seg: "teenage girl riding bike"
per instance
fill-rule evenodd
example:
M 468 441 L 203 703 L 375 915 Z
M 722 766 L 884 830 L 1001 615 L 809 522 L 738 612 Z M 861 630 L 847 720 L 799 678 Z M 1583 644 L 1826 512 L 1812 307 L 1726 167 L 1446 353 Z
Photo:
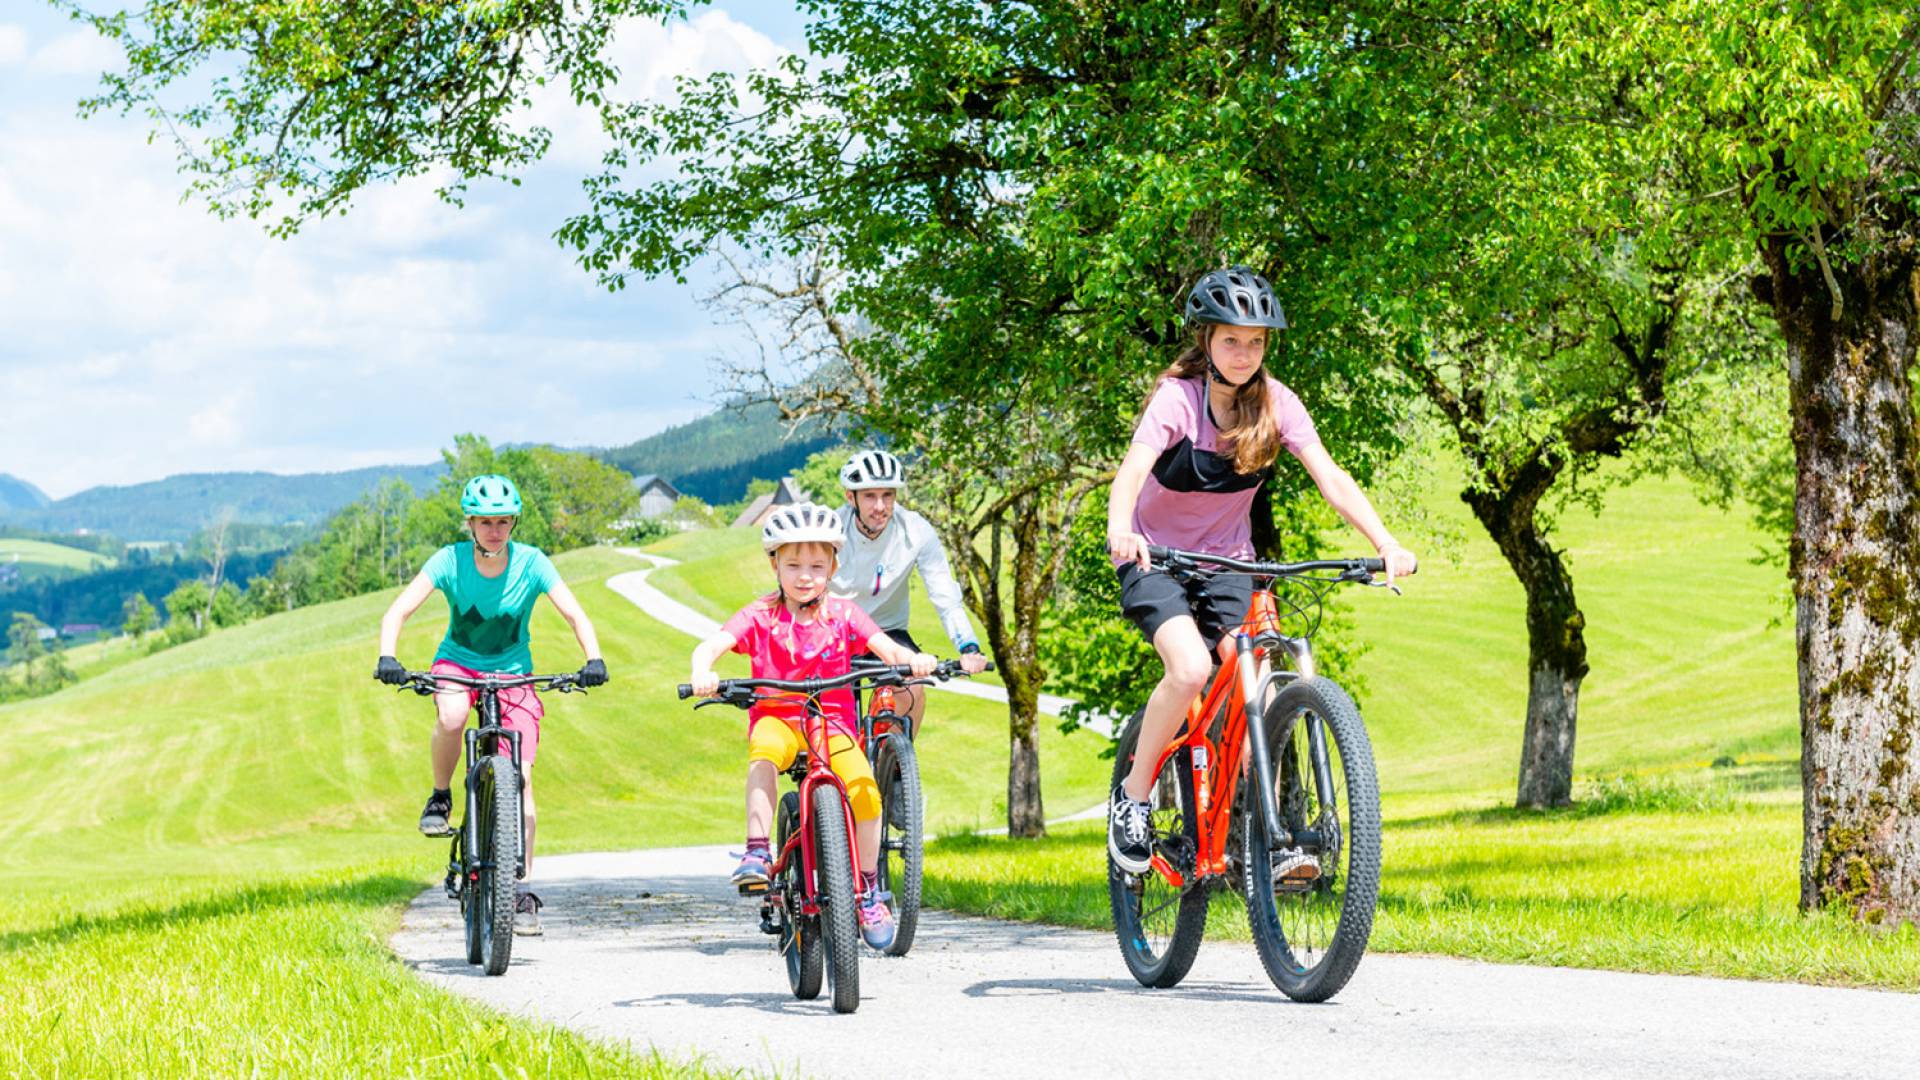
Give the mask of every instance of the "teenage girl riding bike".
M 1253 556 L 1250 509 L 1282 448 L 1293 454 L 1311 476 L 1323 498 L 1370 541 L 1384 561 L 1386 583 L 1416 571 L 1416 557 L 1395 540 L 1355 481 L 1326 452 L 1299 397 L 1262 370 L 1269 332 L 1286 328 L 1285 316 L 1267 280 L 1244 266 L 1210 272 L 1195 284 L 1184 307 L 1192 341 L 1155 383 L 1109 494 L 1108 547 L 1120 580 L 1122 610 L 1154 646 L 1165 668 L 1145 707 L 1140 746 L 1166 745 L 1212 673 L 1220 638 L 1243 618 L 1251 602 L 1252 582 L 1245 574 L 1222 574 L 1185 584 L 1150 565 L 1150 544 L 1249 560 Z M 1142 754 L 1112 795 L 1108 839 L 1114 863 L 1131 874 L 1146 872 L 1151 856 L 1149 802 L 1156 763 L 1153 754 Z M 1275 862 L 1275 877 L 1317 874 L 1315 861 L 1303 855 Z
M 510 540 L 523 502 L 512 481 L 502 475 L 481 475 L 466 483 L 460 505 L 473 540 L 449 545 L 437 551 L 391 605 L 380 622 L 380 655 L 374 677 L 396 686 L 407 682 L 407 671 L 395 657 L 402 626 L 436 588 L 446 595 L 451 618 L 430 670 L 474 678 L 483 673 L 522 675 L 532 673 L 528 624 L 535 602 L 544 593 L 572 629 L 588 661 L 579 671 L 579 686 L 602 686 L 608 679 L 593 625 L 546 555 L 539 549 Z M 449 836 L 450 782 L 461 753 L 462 732 L 479 691 L 448 682 L 434 695 L 437 717 L 430 744 L 433 789 L 419 820 L 420 832 L 431 837 Z M 530 685 L 500 692 L 501 726 L 521 732 L 524 859 L 531 876 L 536 810 L 530 772 L 539 746 L 543 705 Z M 517 902 L 516 933 L 539 934 L 539 899 L 523 887 Z

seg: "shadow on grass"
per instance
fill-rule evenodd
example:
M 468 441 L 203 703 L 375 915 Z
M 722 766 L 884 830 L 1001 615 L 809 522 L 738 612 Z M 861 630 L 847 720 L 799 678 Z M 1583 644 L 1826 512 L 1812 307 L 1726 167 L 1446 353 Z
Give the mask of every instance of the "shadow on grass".
M 1495 826 L 1583 820 L 1614 815 L 1649 814 L 1689 814 L 1708 815 L 1740 812 L 1748 808 L 1742 797 L 1797 787 L 1800 782 L 1798 762 L 1765 762 L 1679 775 L 1623 774 L 1584 781 L 1571 805 L 1545 809 L 1523 808 L 1505 805 L 1477 809 L 1465 809 L 1412 817 L 1389 817 L 1385 823 L 1389 829 L 1452 826 Z
M 170 906 L 149 906 L 102 915 L 82 915 L 41 930 L 0 933 L 0 954 L 35 945 L 57 945 L 85 936 L 108 934 L 136 934 L 272 910 L 309 906 L 343 904 L 366 908 L 391 907 L 408 901 L 422 888 L 421 880 L 392 874 L 379 874 L 333 882 L 280 882 L 258 885 L 215 895 L 206 895 Z

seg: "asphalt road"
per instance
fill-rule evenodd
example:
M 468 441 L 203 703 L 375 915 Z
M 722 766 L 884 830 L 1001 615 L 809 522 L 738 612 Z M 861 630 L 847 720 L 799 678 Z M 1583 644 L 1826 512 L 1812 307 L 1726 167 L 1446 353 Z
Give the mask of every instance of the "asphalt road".
M 736 896 L 723 880 L 733 862 L 722 847 L 543 857 L 536 887 L 546 901 L 544 937 L 519 939 L 509 973 L 490 979 L 465 963 L 457 908 L 435 889 L 415 900 L 392 944 L 397 954 L 425 979 L 503 1010 L 555 1022 L 594 1036 L 717 1065 L 794 1077 L 1143 1077 L 1284 1075 L 1495 1078 L 1622 1077 L 1920 1078 L 1920 995 L 1724 980 L 1485 964 L 1442 958 L 1370 955 L 1344 991 L 1328 1005 L 1296 1005 L 1271 988 L 1250 945 L 1206 943 L 1188 980 L 1172 990 L 1146 990 L 1129 978 L 1111 935 L 928 912 L 911 956 L 896 959 L 864 954 L 859 1012 L 835 1016 L 827 998 L 798 1002 L 788 993 L 783 965 L 757 924 L 757 903 Z

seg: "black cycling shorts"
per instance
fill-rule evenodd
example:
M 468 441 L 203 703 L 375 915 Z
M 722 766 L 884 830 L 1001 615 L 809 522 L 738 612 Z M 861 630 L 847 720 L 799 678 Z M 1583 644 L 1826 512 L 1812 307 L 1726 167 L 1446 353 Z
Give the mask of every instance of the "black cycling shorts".
M 1192 616 L 1209 650 L 1243 621 L 1250 606 L 1253 586 L 1251 575 L 1223 572 L 1193 579 L 1184 585 L 1164 570 L 1142 570 L 1133 562 L 1118 567 L 1122 612 L 1143 634 L 1151 644 L 1160 626 L 1176 616 Z

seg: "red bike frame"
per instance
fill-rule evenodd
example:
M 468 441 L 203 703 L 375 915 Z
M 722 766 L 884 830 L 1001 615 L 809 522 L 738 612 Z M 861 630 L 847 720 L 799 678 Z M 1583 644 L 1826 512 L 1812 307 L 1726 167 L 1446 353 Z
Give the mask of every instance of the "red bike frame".
M 813 791 L 822 784 L 832 786 L 845 808 L 843 817 L 855 874 L 856 892 L 860 890 L 860 852 L 849 798 L 843 782 L 831 769 L 826 716 L 815 698 L 803 698 L 808 709 L 803 729 L 809 752 L 807 770 L 799 785 L 799 820 L 794 834 L 789 837 L 778 854 L 769 876 L 777 880 L 797 852 L 801 860 L 800 882 L 802 894 L 801 913 L 810 916 L 820 915 L 816 870 L 817 860 L 812 823 Z M 778 717 L 764 717 L 757 722 L 786 722 Z

